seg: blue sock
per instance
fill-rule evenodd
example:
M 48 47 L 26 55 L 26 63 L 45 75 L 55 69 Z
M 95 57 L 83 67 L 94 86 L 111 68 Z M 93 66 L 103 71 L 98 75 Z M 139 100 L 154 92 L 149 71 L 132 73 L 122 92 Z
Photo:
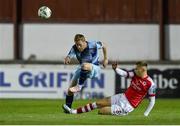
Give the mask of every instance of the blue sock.
M 71 108 L 74 96 L 75 95 L 66 95 L 66 105 L 70 108 Z
M 83 85 L 87 78 L 87 75 L 89 71 L 87 70 L 85 70 L 81 69 L 79 81 L 79 85 Z

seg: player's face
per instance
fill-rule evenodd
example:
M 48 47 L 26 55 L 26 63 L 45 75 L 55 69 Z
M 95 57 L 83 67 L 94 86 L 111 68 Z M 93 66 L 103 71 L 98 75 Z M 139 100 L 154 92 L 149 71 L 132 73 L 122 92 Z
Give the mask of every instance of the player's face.
M 78 40 L 80 41 L 76 41 L 75 44 L 77 48 L 79 51 L 80 52 L 82 52 L 87 46 L 87 45 L 86 41 Z
M 146 67 L 142 66 L 136 66 L 135 71 L 136 75 L 140 77 L 143 77 L 144 75 L 145 70 L 146 72 Z

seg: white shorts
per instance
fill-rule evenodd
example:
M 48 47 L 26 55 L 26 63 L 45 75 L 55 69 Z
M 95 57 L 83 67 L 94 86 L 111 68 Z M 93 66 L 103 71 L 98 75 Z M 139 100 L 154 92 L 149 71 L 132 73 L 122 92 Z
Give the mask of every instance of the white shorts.
M 112 115 L 118 115 L 123 116 L 121 115 L 126 115 L 134 110 L 134 109 L 129 102 L 124 94 L 116 94 L 118 95 L 111 96 L 111 111 Z

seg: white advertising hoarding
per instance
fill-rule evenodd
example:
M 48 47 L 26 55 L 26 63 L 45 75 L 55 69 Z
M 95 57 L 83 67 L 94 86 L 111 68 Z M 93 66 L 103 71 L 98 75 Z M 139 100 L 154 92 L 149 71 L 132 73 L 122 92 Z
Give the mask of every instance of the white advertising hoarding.
M 39 65 L 35 64 L 37 65 L 0 65 L 0 98 L 53 98 L 55 99 L 60 98 L 64 98 L 66 94 L 66 92 L 70 84 L 70 81 L 76 66 L 72 66 L 54 65 Z M 110 69 L 104 69 L 106 70 L 102 70 L 100 76 L 96 79 L 88 79 L 86 83 L 83 92 L 84 97 L 91 97 L 95 98 L 100 97 L 104 97 L 112 95 L 115 93 L 114 90 L 115 86 L 114 83 L 115 77 L 114 72 Z M 78 97 L 78 94 L 75 95 Z

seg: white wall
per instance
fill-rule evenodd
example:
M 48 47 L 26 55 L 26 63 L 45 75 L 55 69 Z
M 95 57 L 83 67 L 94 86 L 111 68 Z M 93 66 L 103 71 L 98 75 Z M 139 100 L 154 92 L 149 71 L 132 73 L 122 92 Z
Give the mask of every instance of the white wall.
M 72 45 L 74 36 L 76 33 L 80 33 L 85 34 L 88 40 L 99 40 L 107 43 L 108 49 L 108 55 L 111 60 L 120 60 L 120 61 L 124 60 L 128 61 L 135 60 L 159 60 L 159 34 L 158 25 L 146 25 L 114 24 L 27 24 L 23 25 L 23 39 L 24 43 L 23 56 L 26 60 L 31 54 L 35 54 L 39 60 L 61 60 L 65 57 Z
M 33 64 L 29 65 L 25 64 L 0 64 L 0 98 L 43 98 L 55 99 L 64 98 L 70 83 L 71 76 L 76 68 L 76 65 L 46 65 Z M 161 90 L 158 94 L 158 96 L 166 96 L 163 94 L 169 95 L 174 97 L 177 96 L 180 81 L 179 78 L 178 73 L 180 70 L 180 65 L 176 64 L 160 64 L 149 64 L 149 69 L 151 72 L 151 76 L 153 80 L 157 86 L 157 88 Z M 87 80 L 87 85 L 83 91 L 83 97 L 85 98 L 90 96 L 91 98 L 95 93 L 97 97 L 98 96 L 103 96 L 107 97 L 115 94 L 115 78 L 116 80 L 115 74 L 110 65 L 108 65 L 106 69 L 101 69 L 101 75 L 96 79 L 99 81 L 94 81 L 90 79 Z M 121 78 L 120 81 L 120 89 L 126 89 L 129 85 L 131 79 Z M 130 70 L 134 68 L 134 64 L 122 64 L 120 68 L 128 69 Z M 76 93 L 76 98 L 78 98 L 79 93 Z M 177 94 L 175 95 L 173 96 L 173 94 Z M 165 92 L 166 89 L 166 94 Z
M 169 34 L 170 48 L 170 59 L 173 60 L 180 60 L 180 25 L 169 25 L 169 27 L 167 27 L 167 31 L 169 28 Z
M 0 23 L 0 60 L 8 60 L 13 59 L 13 52 L 14 50 L 13 47 L 14 49 L 13 45 L 14 47 L 13 40 L 13 25 L 11 24 L 6 24 L 2 23 L 1 25 Z
M 24 34 L 23 38 L 24 44 L 24 59 L 28 58 L 30 54 L 36 54 L 38 59 L 43 60 L 62 60 L 65 56 L 73 43 L 73 38 L 76 33 L 82 33 L 86 35 L 87 39 L 92 39 L 104 41 L 107 43 L 109 56 L 113 61 L 117 59 L 121 60 L 140 60 L 142 59 L 155 60 L 159 59 L 159 53 L 158 49 L 159 49 L 158 39 L 159 34 L 157 25 L 134 25 L 126 24 L 128 25 L 122 24 L 105 24 L 107 25 L 99 24 L 39 24 L 25 24 L 23 26 Z M 14 45 L 13 40 L 13 24 L 0 23 L 0 60 L 6 60 L 13 59 Z M 169 47 L 170 49 L 170 60 L 180 60 L 180 49 L 179 51 L 180 43 L 180 25 L 168 25 L 167 28 L 167 35 L 169 35 L 167 41 L 170 41 Z

